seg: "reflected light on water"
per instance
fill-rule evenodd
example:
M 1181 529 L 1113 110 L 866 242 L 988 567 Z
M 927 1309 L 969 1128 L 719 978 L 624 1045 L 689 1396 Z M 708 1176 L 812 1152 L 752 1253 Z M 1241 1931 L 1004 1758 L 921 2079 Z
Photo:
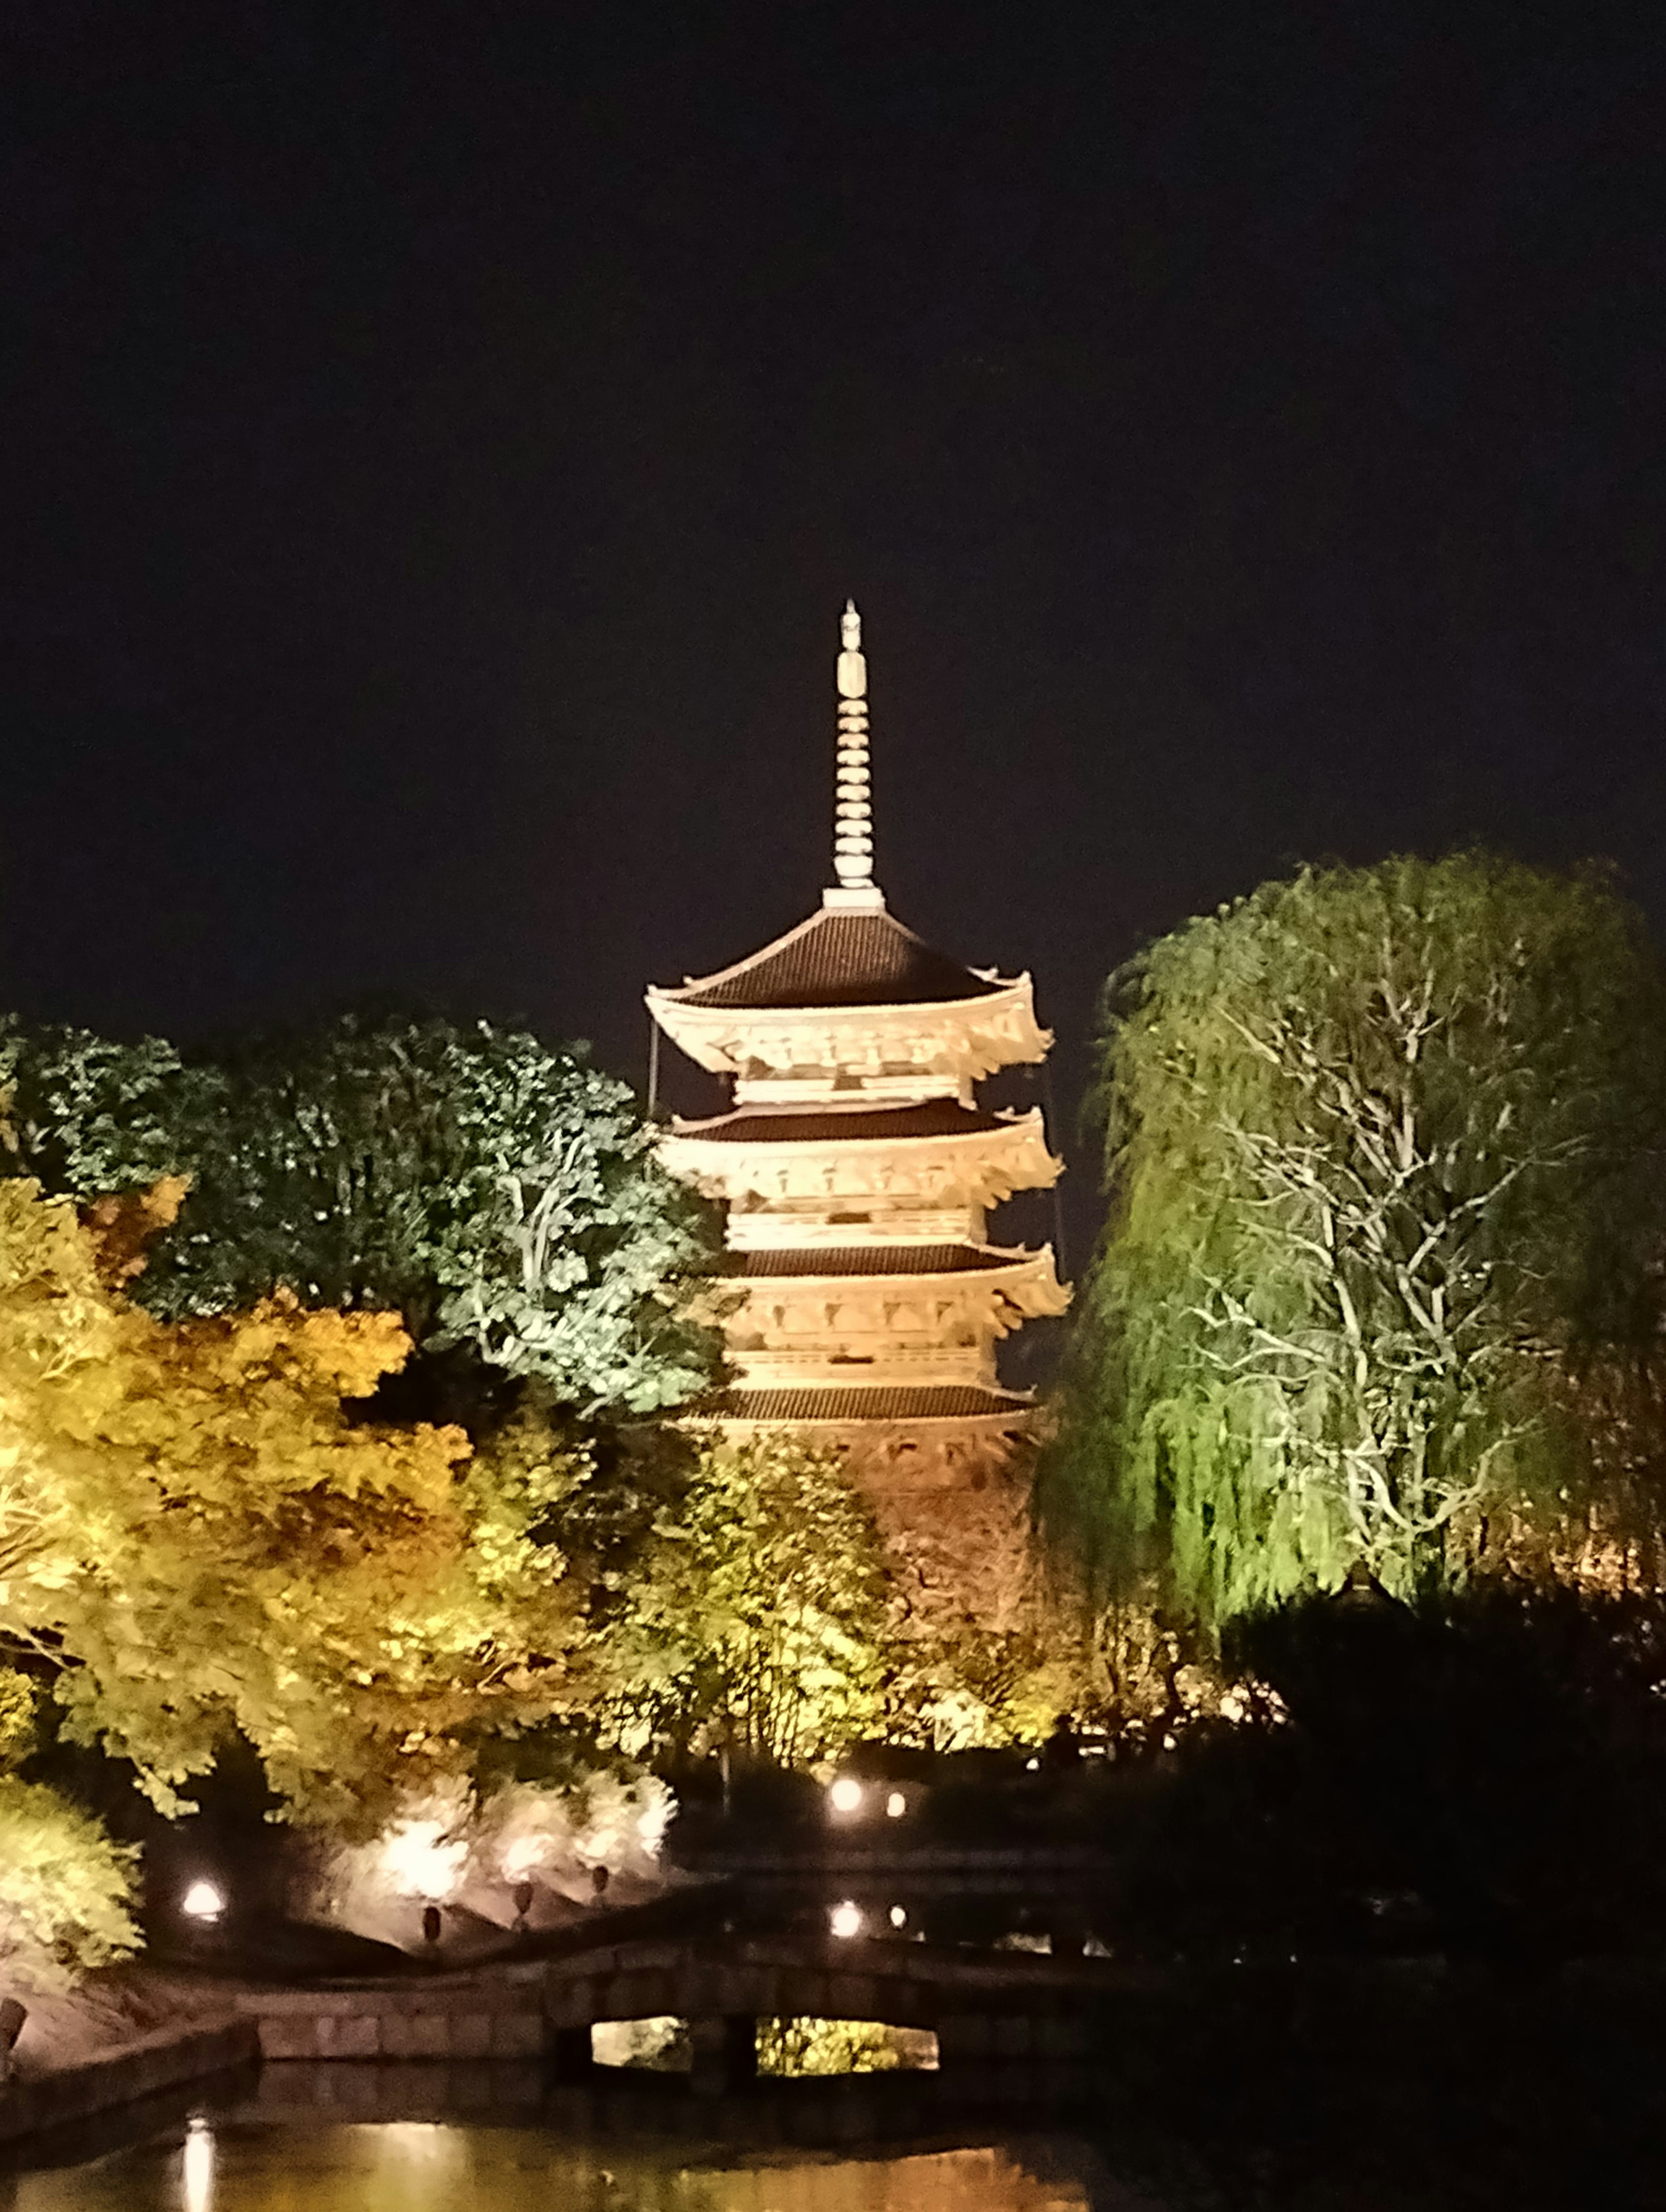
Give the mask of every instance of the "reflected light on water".
M 214 2133 L 205 2120 L 198 2116 L 190 2120 L 181 2154 L 181 2178 L 180 2197 L 181 2212 L 212 2212 L 213 2202 L 216 2148 Z
M 871 2145 L 865 2153 L 798 2154 L 776 2147 L 751 2157 L 729 2142 L 657 2144 L 626 2132 L 601 2142 L 546 2127 L 408 2122 L 343 2125 L 314 2116 L 264 2124 L 242 2111 L 218 2132 L 195 2123 L 183 2143 L 150 2139 L 76 2167 L 44 2168 L 0 2179 L 0 2203 L 9 2212 L 1090 2212 L 1087 2170 L 1066 2144 L 1038 2154 L 997 2146 L 913 2152 Z
M 368 2148 L 380 2152 L 378 2181 L 387 2188 L 389 2203 L 405 2212 L 447 2212 L 451 2206 L 467 2200 L 462 2195 L 471 2165 L 468 2133 L 463 2129 L 435 2122 L 393 2122 L 363 2130 Z

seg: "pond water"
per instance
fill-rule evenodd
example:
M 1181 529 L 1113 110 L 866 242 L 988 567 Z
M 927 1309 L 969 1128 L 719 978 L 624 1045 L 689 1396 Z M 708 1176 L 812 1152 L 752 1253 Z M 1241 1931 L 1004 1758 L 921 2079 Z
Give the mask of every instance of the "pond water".
M 0 2212 L 1164 2212 L 1150 2197 L 1124 2188 L 1069 2122 L 1048 2123 L 1024 2106 L 946 2095 L 939 2076 L 888 2075 L 763 2082 L 735 2096 L 702 2097 L 667 2075 L 611 2074 L 595 2089 L 562 2088 L 532 2063 L 325 2064 L 280 2062 L 101 2116 L 0 2153 Z
M 1097 2188 L 1080 2147 L 1051 2142 L 975 2143 L 920 2149 L 743 2150 L 713 2143 L 586 2140 L 551 2128 L 445 2122 L 268 2125 L 204 2114 L 79 2166 L 0 2178 L 0 2203 L 9 2212 L 1089 2212 L 1136 2205 L 1139 2200 Z

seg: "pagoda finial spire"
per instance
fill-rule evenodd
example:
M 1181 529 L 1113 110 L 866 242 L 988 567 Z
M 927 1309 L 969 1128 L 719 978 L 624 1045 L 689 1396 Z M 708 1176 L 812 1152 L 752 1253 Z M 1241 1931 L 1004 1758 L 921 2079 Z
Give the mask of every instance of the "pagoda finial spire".
M 833 861 L 836 886 L 824 894 L 824 904 L 842 907 L 879 907 L 884 899 L 873 882 L 866 663 L 861 650 L 860 618 L 853 599 L 848 601 L 841 623 L 842 648 L 836 665 L 838 710 Z

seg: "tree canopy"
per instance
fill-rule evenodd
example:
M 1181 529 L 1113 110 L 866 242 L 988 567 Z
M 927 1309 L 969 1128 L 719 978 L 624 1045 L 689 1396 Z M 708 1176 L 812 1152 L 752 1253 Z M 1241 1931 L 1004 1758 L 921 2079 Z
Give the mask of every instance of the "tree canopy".
M 100 1279 L 95 1234 L 30 1182 L 0 1185 L 0 1636 L 21 1662 L 49 1676 L 70 1736 L 133 1761 L 143 1784 L 163 1806 L 239 1732 L 256 1748 L 275 1791 L 306 1815 L 362 1826 L 406 1790 L 468 1769 L 477 1740 L 491 1729 L 535 1724 L 590 1699 L 585 1595 L 541 1529 L 583 1468 L 570 1452 L 473 1464 L 463 1432 L 425 1425 L 387 1430 L 352 1419 L 344 1401 L 362 1396 L 408 1347 L 396 1316 L 304 1311 L 281 1296 L 237 1316 L 173 1324 L 158 1322 Z
M 879 1722 L 900 1656 L 883 1538 L 868 1507 L 835 1456 L 790 1438 L 708 1443 L 700 1453 L 675 1516 L 664 1522 L 652 1569 L 633 1592 L 631 1633 L 643 1654 L 622 1725 L 685 1750 L 696 1742 L 782 1765 L 800 1764 L 855 1741 Z
M 286 1290 L 307 1306 L 398 1311 L 420 1348 L 462 1347 L 505 1374 L 536 1378 L 581 1410 L 643 1413 L 686 1399 L 714 1376 L 716 1338 L 690 1318 L 684 1293 L 712 1245 L 709 1212 L 659 1167 L 631 1092 L 572 1050 L 552 1050 L 530 1035 L 491 1025 L 347 1018 L 317 1034 L 261 1040 L 195 1062 L 156 1039 L 124 1046 L 76 1030 L 12 1031 L 9 1073 L 18 1165 L 52 1192 L 83 1201 L 145 1189 L 166 1175 L 184 1177 L 190 1194 L 176 1224 L 155 1240 L 135 1295 L 167 1320 L 226 1314 Z
M 1666 1034 L 1661 970 L 1634 913 L 1598 875 L 1560 876 L 1474 854 L 1304 871 L 1159 940 L 1108 986 L 1099 1073 L 1112 1216 L 1079 1310 L 1061 1437 L 1046 1474 L 1048 1510 L 1085 1538 L 1103 1573 L 1125 1583 L 1149 1577 L 1191 1612 L 1215 1619 L 1341 1580 L 1357 1562 L 1393 1589 L 1418 1583 L 1503 1504 L 1566 1498 L 1590 1468 L 1576 1404 L 1582 1371 L 1655 1342 L 1666 1187 L 1660 1174 Z

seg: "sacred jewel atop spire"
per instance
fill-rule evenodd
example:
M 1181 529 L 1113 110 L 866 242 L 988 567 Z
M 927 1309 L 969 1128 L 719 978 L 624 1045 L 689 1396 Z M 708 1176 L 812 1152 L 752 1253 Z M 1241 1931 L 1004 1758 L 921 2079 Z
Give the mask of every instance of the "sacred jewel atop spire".
M 883 909 L 884 900 L 873 878 L 873 823 L 869 763 L 866 663 L 860 648 L 860 619 L 853 600 L 848 600 L 842 619 L 842 648 L 836 665 L 838 715 L 833 866 L 836 884 L 824 893 L 824 906 L 843 908 Z

